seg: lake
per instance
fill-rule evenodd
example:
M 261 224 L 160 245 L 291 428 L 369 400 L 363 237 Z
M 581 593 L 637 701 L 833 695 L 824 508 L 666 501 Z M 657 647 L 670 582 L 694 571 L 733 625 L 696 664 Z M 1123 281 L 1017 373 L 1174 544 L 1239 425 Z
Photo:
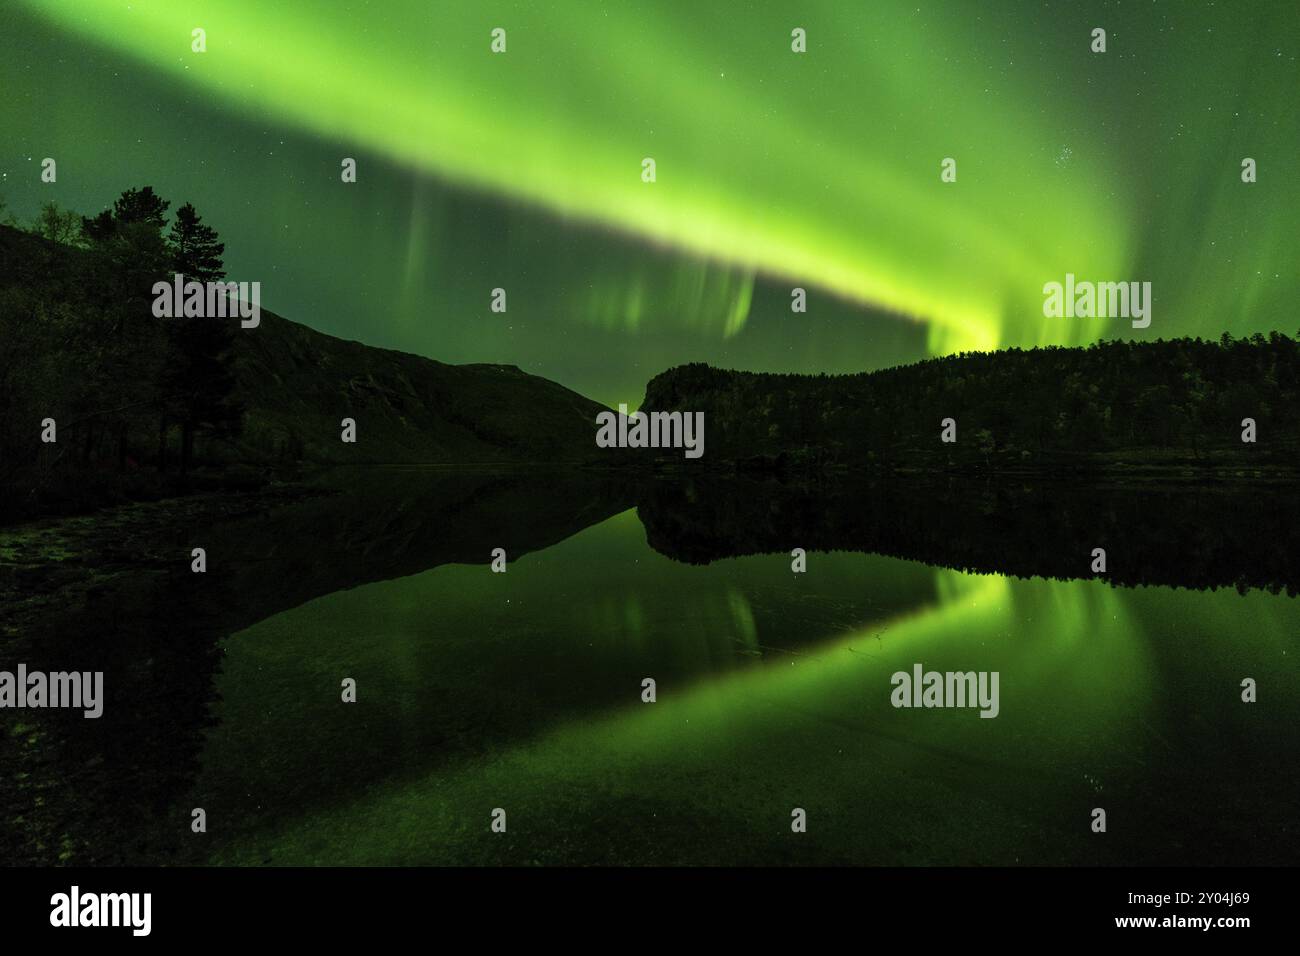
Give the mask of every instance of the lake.
M 75 752 L 83 773 L 48 783 L 47 812 L 61 814 L 72 859 L 232 864 L 1286 864 L 1298 849 L 1293 798 L 1298 782 L 1294 729 L 1300 715 L 1300 601 L 1259 588 L 1116 587 L 1100 576 L 1065 580 L 970 572 L 862 550 L 817 550 L 820 514 L 802 523 L 784 521 L 787 504 L 765 487 L 725 482 L 684 492 L 716 522 L 705 531 L 688 518 L 692 506 L 661 499 L 680 482 L 629 485 L 607 478 L 432 475 L 409 469 L 396 481 L 358 476 L 345 492 L 223 522 L 198 536 L 178 529 L 178 549 L 197 539 L 207 543 L 211 577 L 168 573 L 147 586 L 118 581 L 118 652 L 105 651 L 111 691 L 104 721 L 58 720 L 19 758 L 29 770 Z M 924 670 L 998 673 L 1000 700 L 996 718 L 983 719 L 976 708 L 895 708 L 890 676 Z M 733 527 L 738 552 L 789 527 L 787 547 L 718 557 L 720 503 L 753 514 L 777 514 L 776 533 L 757 518 Z M 790 550 L 807 547 L 806 572 L 793 573 Z M 206 812 L 206 833 L 191 833 L 192 809 Z M 1242 702 L 1242 679 L 1257 682 L 1258 701 Z M 490 568 L 493 548 L 506 549 L 506 573 Z M 159 651 L 189 635 L 192 653 Z M 341 700 L 344 679 L 355 681 L 356 702 Z M 792 813 L 802 809 L 807 832 L 792 832 Z M 1105 810 L 1105 832 L 1094 832 L 1094 809 Z M 493 832 L 493 811 L 504 810 L 505 832 Z M 643 680 L 655 680 L 655 701 L 643 700 Z M 847 496 L 867 508 L 869 489 Z M 135 748 L 108 741 L 126 731 Z

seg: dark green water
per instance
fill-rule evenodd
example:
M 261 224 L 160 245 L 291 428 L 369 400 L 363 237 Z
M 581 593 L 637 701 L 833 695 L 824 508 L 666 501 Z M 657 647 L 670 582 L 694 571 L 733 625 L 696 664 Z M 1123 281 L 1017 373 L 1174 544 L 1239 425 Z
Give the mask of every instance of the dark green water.
M 167 504 L 147 522 L 127 515 L 77 519 L 98 552 L 60 525 L 42 545 L 22 530 L 0 538 L 8 578 L 50 595 L 8 607 L 2 659 L 39 668 L 103 669 L 107 701 L 100 721 L 58 711 L 6 712 L 0 743 L 0 846 L 7 862 L 289 864 L 1293 864 L 1300 848 L 1295 821 L 1300 672 L 1295 497 L 1284 487 L 1036 485 L 1023 480 L 939 485 L 810 483 L 368 469 L 330 478 L 331 494 L 274 506 L 257 498 L 216 524 L 195 523 Z M 923 669 L 999 673 L 999 715 L 986 720 L 973 708 L 894 708 L 892 674 Z M 1090 548 L 1108 547 L 1109 573 L 1090 575 Z M 190 574 L 190 548 L 207 548 L 208 573 Z M 793 547 L 807 549 L 807 573 L 791 572 Z M 1241 701 L 1242 679 L 1258 681 L 1258 702 Z M 489 570 L 494 547 L 508 553 L 506 573 Z M 194 807 L 206 811 L 207 832 L 190 831 Z M 806 810 L 807 832 L 791 832 L 793 809 Z M 341 701 L 343 679 L 356 680 L 357 702 Z M 1093 809 L 1106 810 L 1106 833 L 1092 832 Z M 506 810 L 506 832 L 491 831 L 493 809 Z M 642 701 L 643 679 L 656 680 L 657 701 Z
M 794 574 L 783 554 L 724 559 L 703 567 L 680 564 L 650 549 L 635 512 L 628 510 L 492 573 L 487 564 L 449 565 L 324 596 L 238 632 L 227 640 L 215 716 L 189 804 L 207 809 L 212 860 L 221 863 L 545 863 L 867 863 L 874 864 L 1283 862 L 1294 860 L 1295 728 L 1300 705 L 1300 603 L 1281 595 L 1113 588 L 1100 581 L 1016 580 L 855 553 L 810 554 L 807 574 Z M 983 720 L 971 709 L 894 709 L 889 675 L 919 662 L 928 669 L 1000 672 L 1000 714 Z M 1259 681 L 1259 703 L 1242 703 L 1239 684 L 1247 676 Z M 341 703 L 340 681 L 356 679 L 358 702 Z M 791 811 L 807 810 L 808 832 L 791 833 Z M 1106 834 L 1089 829 L 1096 806 L 1108 813 Z M 657 702 L 640 700 L 644 677 L 657 680 Z M 490 814 L 506 809 L 507 832 L 490 832 Z

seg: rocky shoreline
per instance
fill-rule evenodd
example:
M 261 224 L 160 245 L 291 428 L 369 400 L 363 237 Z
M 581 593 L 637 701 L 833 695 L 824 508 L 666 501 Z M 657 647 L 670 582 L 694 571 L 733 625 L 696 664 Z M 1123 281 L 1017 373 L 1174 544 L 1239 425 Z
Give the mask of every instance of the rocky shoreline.
M 50 615 L 80 603 L 90 592 L 110 586 L 116 577 L 168 571 L 189 564 L 189 548 L 183 546 L 188 531 L 234 518 L 262 514 L 289 503 L 328 493 L 322 490 L 294 484 L 273 484 L 259 490 L 208 492 L 116 506 L 79 516 L 43 518 L 0 529 L 0 638 L 8 644 Z

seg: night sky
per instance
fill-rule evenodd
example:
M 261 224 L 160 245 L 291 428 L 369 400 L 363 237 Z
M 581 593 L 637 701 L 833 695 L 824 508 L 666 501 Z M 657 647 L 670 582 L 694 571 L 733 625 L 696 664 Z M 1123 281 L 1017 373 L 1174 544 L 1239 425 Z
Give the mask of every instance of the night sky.
M 176 207 L 189 200 L 225 240 L 230 278 L 262 281 L 264 306 L 326 332 L 449 361 L 513 363 L 608 403 L 640 401 L 648 377 L 681 361 L 777 371 L 856 372 L 960 349 L 1300 329 L 1300 6 L 1287 2 L 803 2 L 500 2 L 217 0 L 5 0 L 0 19 L 0 194 L 23 222 L 48 200 L 92 214 L 129 186 L 152 185 Z M 1151 281 L 1155 298 L 1150 329 L 1132 330 L 1126 320 L 1044 319 L 1042 285 L 1070 273 L 1091 281 Z M 790 313 L 791 286 L 808 289 L 808 314 Z M 40 161 L 56 158 L 58 183 L 40 183 Z M 340 182 L 342 158 L 358 160 L 358 183 Z M 508 312 L 489 311 L 492 288 L 507 289 Z M 791 52 L 792 28 L 807 30 L 808 53 Z M 1257 160 L 1258 183 L 1241 182 L 1242 158 Z M 507 52 L 490 52 L 492 28 L 507 30 Z M 943 158 L 957 159 L 957 182 L 940 182 Z M 1107 53 L 1090 52 L 1094 27 L 1106 29 Z M 207 30 L 207 53 L 191 52 L 193 28 Z M 656 159 L 657 182 L 641 182 L 642 158 Z

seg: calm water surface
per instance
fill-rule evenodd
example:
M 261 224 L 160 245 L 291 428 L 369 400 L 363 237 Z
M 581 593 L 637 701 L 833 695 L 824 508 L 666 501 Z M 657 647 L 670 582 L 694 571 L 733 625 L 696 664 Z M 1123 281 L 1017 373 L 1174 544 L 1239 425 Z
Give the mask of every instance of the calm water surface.
M 504 575 L 489 571 L 488 556 L 328 593 L 228 636 L 196 779 L 183 805 L 205 807 L 209 861 L 226 864 L 674 864 L 679 863 L 1050 864 L 1294 862 L 1297 850 L 1295 729 L 1300 710 L 1300 601 L 1259 592 L 1112 587 L 1098 580 L 1058 581 L 969 574 L 871 554 L 810 552 L 807 574 L 793 574 L 788 554 L 753 555 L 688 566 L 650 549 L 636 510 L 630 508 L 511 561 Z M 1000 672 L 1000 715 L 982 720 L 974 709 L 894 709 L 890 676 L 919 662 L 928 670 Z M 1248 676 L 1259 682 L 1259 702 L 1243 704 L 1239 683 Z M 807 810 L 808 833 L 791 833 L 792 809 Z M 357 681 L 357 703 L 340 702 L 342 679 Z M 507 811 L 507 832 L 489 831 L 494 807 Z M 1107 811 L 1107 833 L 1090 832 L 1096 807 Z M 640 699 L 646 677 L 657 681 L 657 703 Z

